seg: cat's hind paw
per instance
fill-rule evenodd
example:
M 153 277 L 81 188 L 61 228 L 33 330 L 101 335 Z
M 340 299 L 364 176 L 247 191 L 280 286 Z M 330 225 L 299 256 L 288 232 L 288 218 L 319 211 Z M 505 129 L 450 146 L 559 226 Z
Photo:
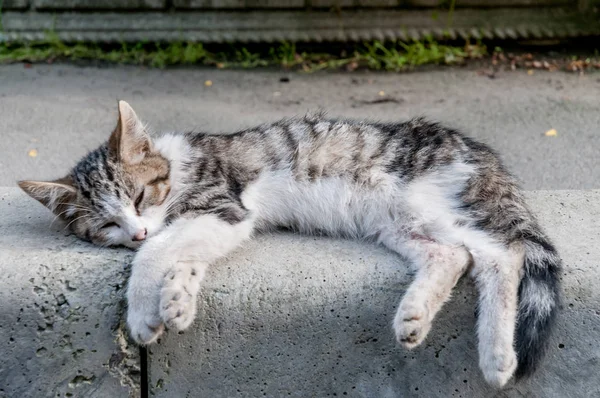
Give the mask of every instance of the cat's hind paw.
M 398 310 L 393 325 L 397 341 L 407 349 L 411 349 L 421 344 L 427 335 L 431 326 L 428 310 L 424 307 L 408 303 L 403 301 Z
M 517 356 L 513 349 L 511 348 L 500 354 L 496 353 L 496 355 L 491 354 L 481 358 L 480 361 L 480 367 L 486 381 L 492 386 L 499 388 L 503 387 L 512 377 L 517 367 Z
M 196 293 L 197 287 L 194 280 L 186 272 L 180 271 L 172 271 L 165 277 L 165 283 L 161 291 L 160 308 L 159 306 L 160 316 L 168 328 L 181 331 L 189 327 L 192 323 L 194 319 L 196 311 Z

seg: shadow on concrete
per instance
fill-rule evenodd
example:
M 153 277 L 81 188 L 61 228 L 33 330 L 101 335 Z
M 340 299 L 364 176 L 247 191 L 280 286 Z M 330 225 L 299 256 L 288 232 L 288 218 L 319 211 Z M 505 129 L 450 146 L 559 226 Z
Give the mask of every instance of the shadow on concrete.
M 597 349 L 592 346 L 600 337 L 600 319 L 597 308 L 588 308 L 583 297 L 579 303 L 571 304 L 572 296 L 568 294 L 546 362 L 535 376 L 497 391 L 486 385 L 479 369 L 475 325 L 476 292 L 469 278 L 463 278 L 456 288 L 454 297 L 442 310 L 424 344 L 413 351 L 406 351 L 396 344 L 391 328 L 392 317 L 410 279 L 397 255 L 365 244 L 327 239 L 285 235 L 261 238 L 211 270 L 206 279 L 196 323 L 183 334 L 167 333 L 158 345 L 150 348 L 150 388 L 156 396 L 269 397 L 303 397 L 351 396 L 360 397 L 533 397 L 593 396 L 600 393 L 597 376 L 600 371 Z

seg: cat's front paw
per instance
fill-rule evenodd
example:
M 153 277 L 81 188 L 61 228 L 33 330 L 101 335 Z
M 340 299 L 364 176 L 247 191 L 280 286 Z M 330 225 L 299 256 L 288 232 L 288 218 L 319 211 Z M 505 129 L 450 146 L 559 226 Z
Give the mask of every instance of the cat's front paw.
M 196 295 L 198 287 L 198 283 L 195 272 L 183 269 L 170 271 L 166 276 L 163 288 L 161 289 L 160 312 L 160 316 L 168 328 L 172 328 L 178 330 L 183 330 L 189 327 L 192 323 L 194 319 L 196 311 Z
M 394 321 L 394 329 L 397 341 L 407 349 L 411 349 L 421 344 L 429 332 L 431 325 L 429 317 L 429 312 L 426 307 L 413 303 L 409 301 L 403 300 L 396 314 Z
M 156 314 L 144 312 L 143 310 L 135 310 L 130 307 L 127 316 L 127 324 L 131 335 L 136 342 L 141 345 L 147 345 L 155 342 L 165 329 L 161 318 Z
M 137 273 L 135 268 L 129 282 L 127 293 L 127 323 L 131 336 L 138 344 L 145 345 L 155 342 L 164 330 L 164 325 L 162 320 L 159 315 L 158 306 L 159 297 L 158 296 L 159 291 L 155 284 L 148 283 L 147 273 Z

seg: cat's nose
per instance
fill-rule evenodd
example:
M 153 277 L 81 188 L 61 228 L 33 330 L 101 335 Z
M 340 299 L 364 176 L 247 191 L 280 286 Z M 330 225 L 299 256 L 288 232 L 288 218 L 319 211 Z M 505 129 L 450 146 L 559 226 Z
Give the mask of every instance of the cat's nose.
M 140 241 L 145 240 L 145 239 L 147 235 L 147 230 L 145 227 L 144 229 L 137 232 L 132 239 L 132 241 Z

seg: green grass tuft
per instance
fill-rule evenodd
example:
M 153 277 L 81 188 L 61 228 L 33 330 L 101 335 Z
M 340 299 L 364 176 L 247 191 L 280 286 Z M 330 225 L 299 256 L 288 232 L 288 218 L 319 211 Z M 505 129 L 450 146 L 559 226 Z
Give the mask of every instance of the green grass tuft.
M 412 67 L 428 64 L 442 64 L 447 65 L 460 63 L 467 59 L 474 58 L 478 58 L 486 54 L 486 49 L 483 45 L 459 47 L 440 44 L 430 38 L 425 41 L 415 41 L 411 43 L 407 43 L 397 42 L 392 45 L 385 45 L 377 41 L 371 44 L 364 44 L 368 51 L 360 56 L 366 60 L 368 66 L 373 69 L 392 71 L 400 71 Z
M 265 50 L 254 52 L 243 46 L 235 45 L 217 47 L 217 51 L 210 51 L 201 43 L 142 43 L 130 44 L 124 43 L 118 46 L 104 46 L 88 43 L 65 43 L 59 40 L 57 35 L 49 33 L 45 41 L 25 43 L 0 43 L 0 63 L 23 62 L 86 61 L 99 61 L 118 64 L 146 65 L 159 68 L 178 65 L 196 65 L 215 66 L 219 68 L 253 68 L 273 66 L 310 72 L 327 69 L 337 69 L 344 68 L 351 70 L 362 68 L 391 71 L 401 71 L 427 64 L 446 65 L 460 63 L 468 59 L 478 58 L 486 54 L 486 48 L 480 43 L 475 45 L 455 46 L 441 44 L 430 38 L 423 41 L 403 42 L 382 42 L 376 41 L 355 46 L 349 56 L 346 51 L 339 54 L 307 52 L 299 52 L 294 43 L 280 43 Z

